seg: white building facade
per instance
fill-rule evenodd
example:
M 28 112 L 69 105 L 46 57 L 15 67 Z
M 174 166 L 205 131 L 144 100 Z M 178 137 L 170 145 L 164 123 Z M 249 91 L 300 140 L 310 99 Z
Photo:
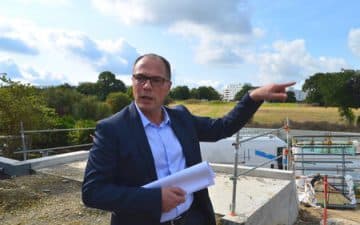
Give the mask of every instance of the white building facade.
M 237 92 L 239 92 L 242 88 L 243 85 L 239 83 L 240 84 L 231 84 L 227 85 L 223 91 L 223 100 L 226 101 L 230 101 L 234 100 L 234 98 Z

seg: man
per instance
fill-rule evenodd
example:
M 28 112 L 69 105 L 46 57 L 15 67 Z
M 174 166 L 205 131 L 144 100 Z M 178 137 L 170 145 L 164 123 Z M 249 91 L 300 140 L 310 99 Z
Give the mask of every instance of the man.
M 99 122 L 96 128 L 93 146 L 90 152 L 82 189 L 83 202 L 86 206 L 112 211 L 111 225 L 158 225 L 162 224 L 201 225 L 215 225 L 214 211 L 206 189 L 190 194 L 177 187 L 151 188 L 141 188 L 145 184 L 177 172 L 185 168 L 201 162 L 199 141 L 215 141 L 230 136 L 240 129 L 252 116 L 264 100 L 286 100 L 285 88 L 295 83 L 275 85 L 268 85 L 254 90 L 248 94 L 235 106 L 233 110 L 222 118 L 216 119 L 194 116 L 183 105 L 173 109 L 162 106 L 170 90 L 171 84 L 171 70 L 170 65 L 166 59 L 154 54 L 148 54 L 139 57 L 134 63 L 132 80 L 133 86 L 133 93 L 135 101 L 116 114 Z M 162 216 L 167 213 L 167 220 Z

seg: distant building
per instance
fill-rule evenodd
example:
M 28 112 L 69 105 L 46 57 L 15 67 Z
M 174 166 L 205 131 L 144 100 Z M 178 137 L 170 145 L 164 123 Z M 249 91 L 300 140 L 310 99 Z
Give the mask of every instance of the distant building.
M 231 84 L 227 85 L 223 91 L 223 100 L 226 101 L 230 101 L 234 100 L 234 98 L 237 92 L 239 92 L 242 88 L 243 85 L 239 83 L 240 84 Z
M 353 72 L 357 74 L 359 74 L 360 72 L 360 70 L 348 69 L 341 68 L 341 72 Z
M 296 100 L 299 102 L 303 101 L 305 100 L 307 95 L 306 92 L 300 91 L 302 90 L 297 90 L 292 87 L 291 87 L 287 90 L 290 91 L 294 92 Z

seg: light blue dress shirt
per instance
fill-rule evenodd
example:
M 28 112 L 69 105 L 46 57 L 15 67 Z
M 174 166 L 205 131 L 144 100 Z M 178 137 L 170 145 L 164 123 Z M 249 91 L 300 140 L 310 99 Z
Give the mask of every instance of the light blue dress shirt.
M 162 110 L 164 117 L 164 119 L 159 126 L 151 122 L 141 111 L 136 104 L 135 104 L 145 130 L 146 135 L 151 149 L 155 164 L 156 171 L 158 179 L 162 178 L 182 170 L 186 167 L 185 157 L 184 157 L 181 145 L 178 140 L 171 127 L 171 121 L 165 108 L 163 106 Z M 170 219 L 174 219 L 184 212 L 189 209 L 192 203 L 193 199 L 193 194 L 187 194 L 185 202 L 179 205 L 175 208 L 168 212 L 166 217 Z

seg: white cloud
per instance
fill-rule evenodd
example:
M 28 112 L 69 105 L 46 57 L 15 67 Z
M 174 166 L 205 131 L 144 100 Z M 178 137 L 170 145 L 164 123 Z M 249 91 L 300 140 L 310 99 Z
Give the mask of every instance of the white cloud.
M 240 64 L 243 60 L 242 49 L 253 40 L 265 34 L 260 28 L 252 28 L 250 21 L 250 11 L 246 0 L 228 0 L 224 1 L 212 0 L 199 0 L 195 1 L 191 0 L 173 1 L 170 4 L 168 1 L 160 0 L 92 0 L 93 5 L 102 12 L 119 18 L 121 22 L 129 25 L 136 24 L 148 24 L 168 27 L 170 33 L 179 35 L 190 40 L 196 39 L 195 58 L 198 63 L 205 64 Z
M 51 81 L 55 81 L 63 83 L 68 82 L 70 82 L 66 76 L 64 74 L 60 73 L 56 73 L 50 72 L 40 68 L 35 67 L 25 66 L 23 69 L 23 76 L 24 78 L 32 83 L 51 83 Z
M 0 71 L 7 74 L 7 77 L 15 81 L 20 81 L 24 83 L 31 83 L 37 85 L 46 85 L 50 84 L 55 81 L 58 83 L 60 82 L 62 83 L 69 82 L 69 81 L 64 74 L 53 73 L 49 71 L 46 71 L 42 69 L 31 66 L 25 65 L 21 66 L 16 63 L 14 59 L 10 58 L 6 58 L 2 57 L 4 58 L 0 58 Z
M 19 67 L 15 62 L 13 59 L 9 58 L 2 57 L 1 59 L 0 57 L 0 73 L 6 73 L 9 78 L 12 78 L 21 77 L 21 72 Z
M 247 62 L 251 62 L 259 66 L 259 72 L 258 76 L 261 84 L 272 82 L 287 81 L 299 81 L 317 72 L 333 72 L 340 71 L 341 68 L 347 68 L 347 64 L 345 60 L 340 58 L 320 57 L 317 58 L 313 56 L 307 51 L 304 40 L 299 39 L 287 42 L 283 41 L 273 42 L 272 52 L 267 52 L 255 55 L 252 55 L 247 58 Z
M 194 24 L 190 22 L 180 22 L 175 24 L 168 30 L 172 33 L 178 34 L 188 39 L 195 38 L 199 39 L 199 44 L 196 48 L 195 58 L 198 63 L 205 64 L 209 63 L 222 64 L 237 64 L 242 62 L 242 56 L 238 54 L 236 46 L 243 45 L 248 41 L 245 35 L 218 33 L 206 26 Z
M 116 16 L 124 23 L 129 24 L 154 24 L 169 25 L 181 21 L 190 21 L 197 24 L 209 25 L 214 30 L 227 33 L 247 33 L 251 32 L 251 28 L 246 1 L 242 0 L 228 0 L 224 1 L 212 0 L 199 0 L 195 1 L 191 0 L 174 1 L 156 0 L 92 0 L 93 5 L 98 9 L 104 13 Z
M 43 35 L 35 32 L 36 28 L 31 22 L 25 20 L 15 19 L 8 19 L 4 17 L 0 16 L 0 49 L 10 52 L 15 52 L 15 53 L 35 55 L 38 54 L 39 48 L 37 44 L 39 42 L 39 38 Z
M 358 29 L 351 29 L 348 36 L 348 45 L 350 49 L 353 53 L 354 55 L 359 56 L 360 56 L 360 28 L 356 28 Z
M 173 82 L 173 87 L 177 86 L 181 86 L 185 85 L 189 87 L 190 89 L 193 88 L 197 88 L 200 86 L 210 86 L 216 89 L 220 93 L 223 88 L 224 88 L 224 84 L 217 80 L 209 80 L 211 79 L 205 80 L 186 79 L 175 79 L 174 84 Z
M 61 32 L 52 32 L 51 34 L 52 38 L 58 47 L 62 48 L 65 51 L 88 63 L 94 67 L 97 72 L 108 70 L 118 74 L 127 74 L 131 73 L 132 63 L 139 55 L 136 49 L 123 39 L 113 40 L 95 40 L 82 33 L 74 32 Z
M 0 50 L 4 50 L 5 51 L 18 53 L 23 54 L 35 55 L 38 54 L 38 50 L 35 48 L 29 45 L 24 41 L 20 39 L 3 36 L 0 35 Z
M 28 58 L 27 62 L 31 66 L 26 66 L 19 61 L 16 63 L 23 69 L 19 75 L 24 76 L 25 80 L 33 81 L 48 78 L 50 82 L 56 80 L 61 83 L 65 80 L 70 83 L 75 84 L 83 79 L 92 80 L 89 76 L 89 69 L 92 70 L 91 75 L 107 70 L 111 71 L 116 74 L 130 74 L 133 61 L 139 56 L 137 50 L 122 38 L 114 40 L 100 40 L 94 39 L 84 33 L 78 31 L 54 29 L 42 28 L 28 21 L 15 19 L 11 20 L 0 16 L 0 52 L 5 51 L 11 53 L 22 53 L 26 58 L 26 54 L 36 55 L 36 57 Z M 66 68 L 56 67 L 58 68 L 51 67 L 44 62 L 47 61 L 51 64 L 55 64 L 56 59 L 58 63 L 67 64 Z M 74 67 L 80 67 L 86 70 L 88 74 L 78 74 L 75 78 L 72 73 L 79 70 Z M 55 71 L 53 73 L 47 72 L 42 67 L 47 66 L 49 70 Z M 18 56 L 12 56 L 15 60 Z M 65 70 L 67 72 L 58 72 Z
M 52 6 L 57 6 L 55 7 L 62 6 L 67 6 L 71 5 L 71 1 L 69 0 L 16 0 L 19 2 L 27 5 L 34 4 L 38 4 Z

